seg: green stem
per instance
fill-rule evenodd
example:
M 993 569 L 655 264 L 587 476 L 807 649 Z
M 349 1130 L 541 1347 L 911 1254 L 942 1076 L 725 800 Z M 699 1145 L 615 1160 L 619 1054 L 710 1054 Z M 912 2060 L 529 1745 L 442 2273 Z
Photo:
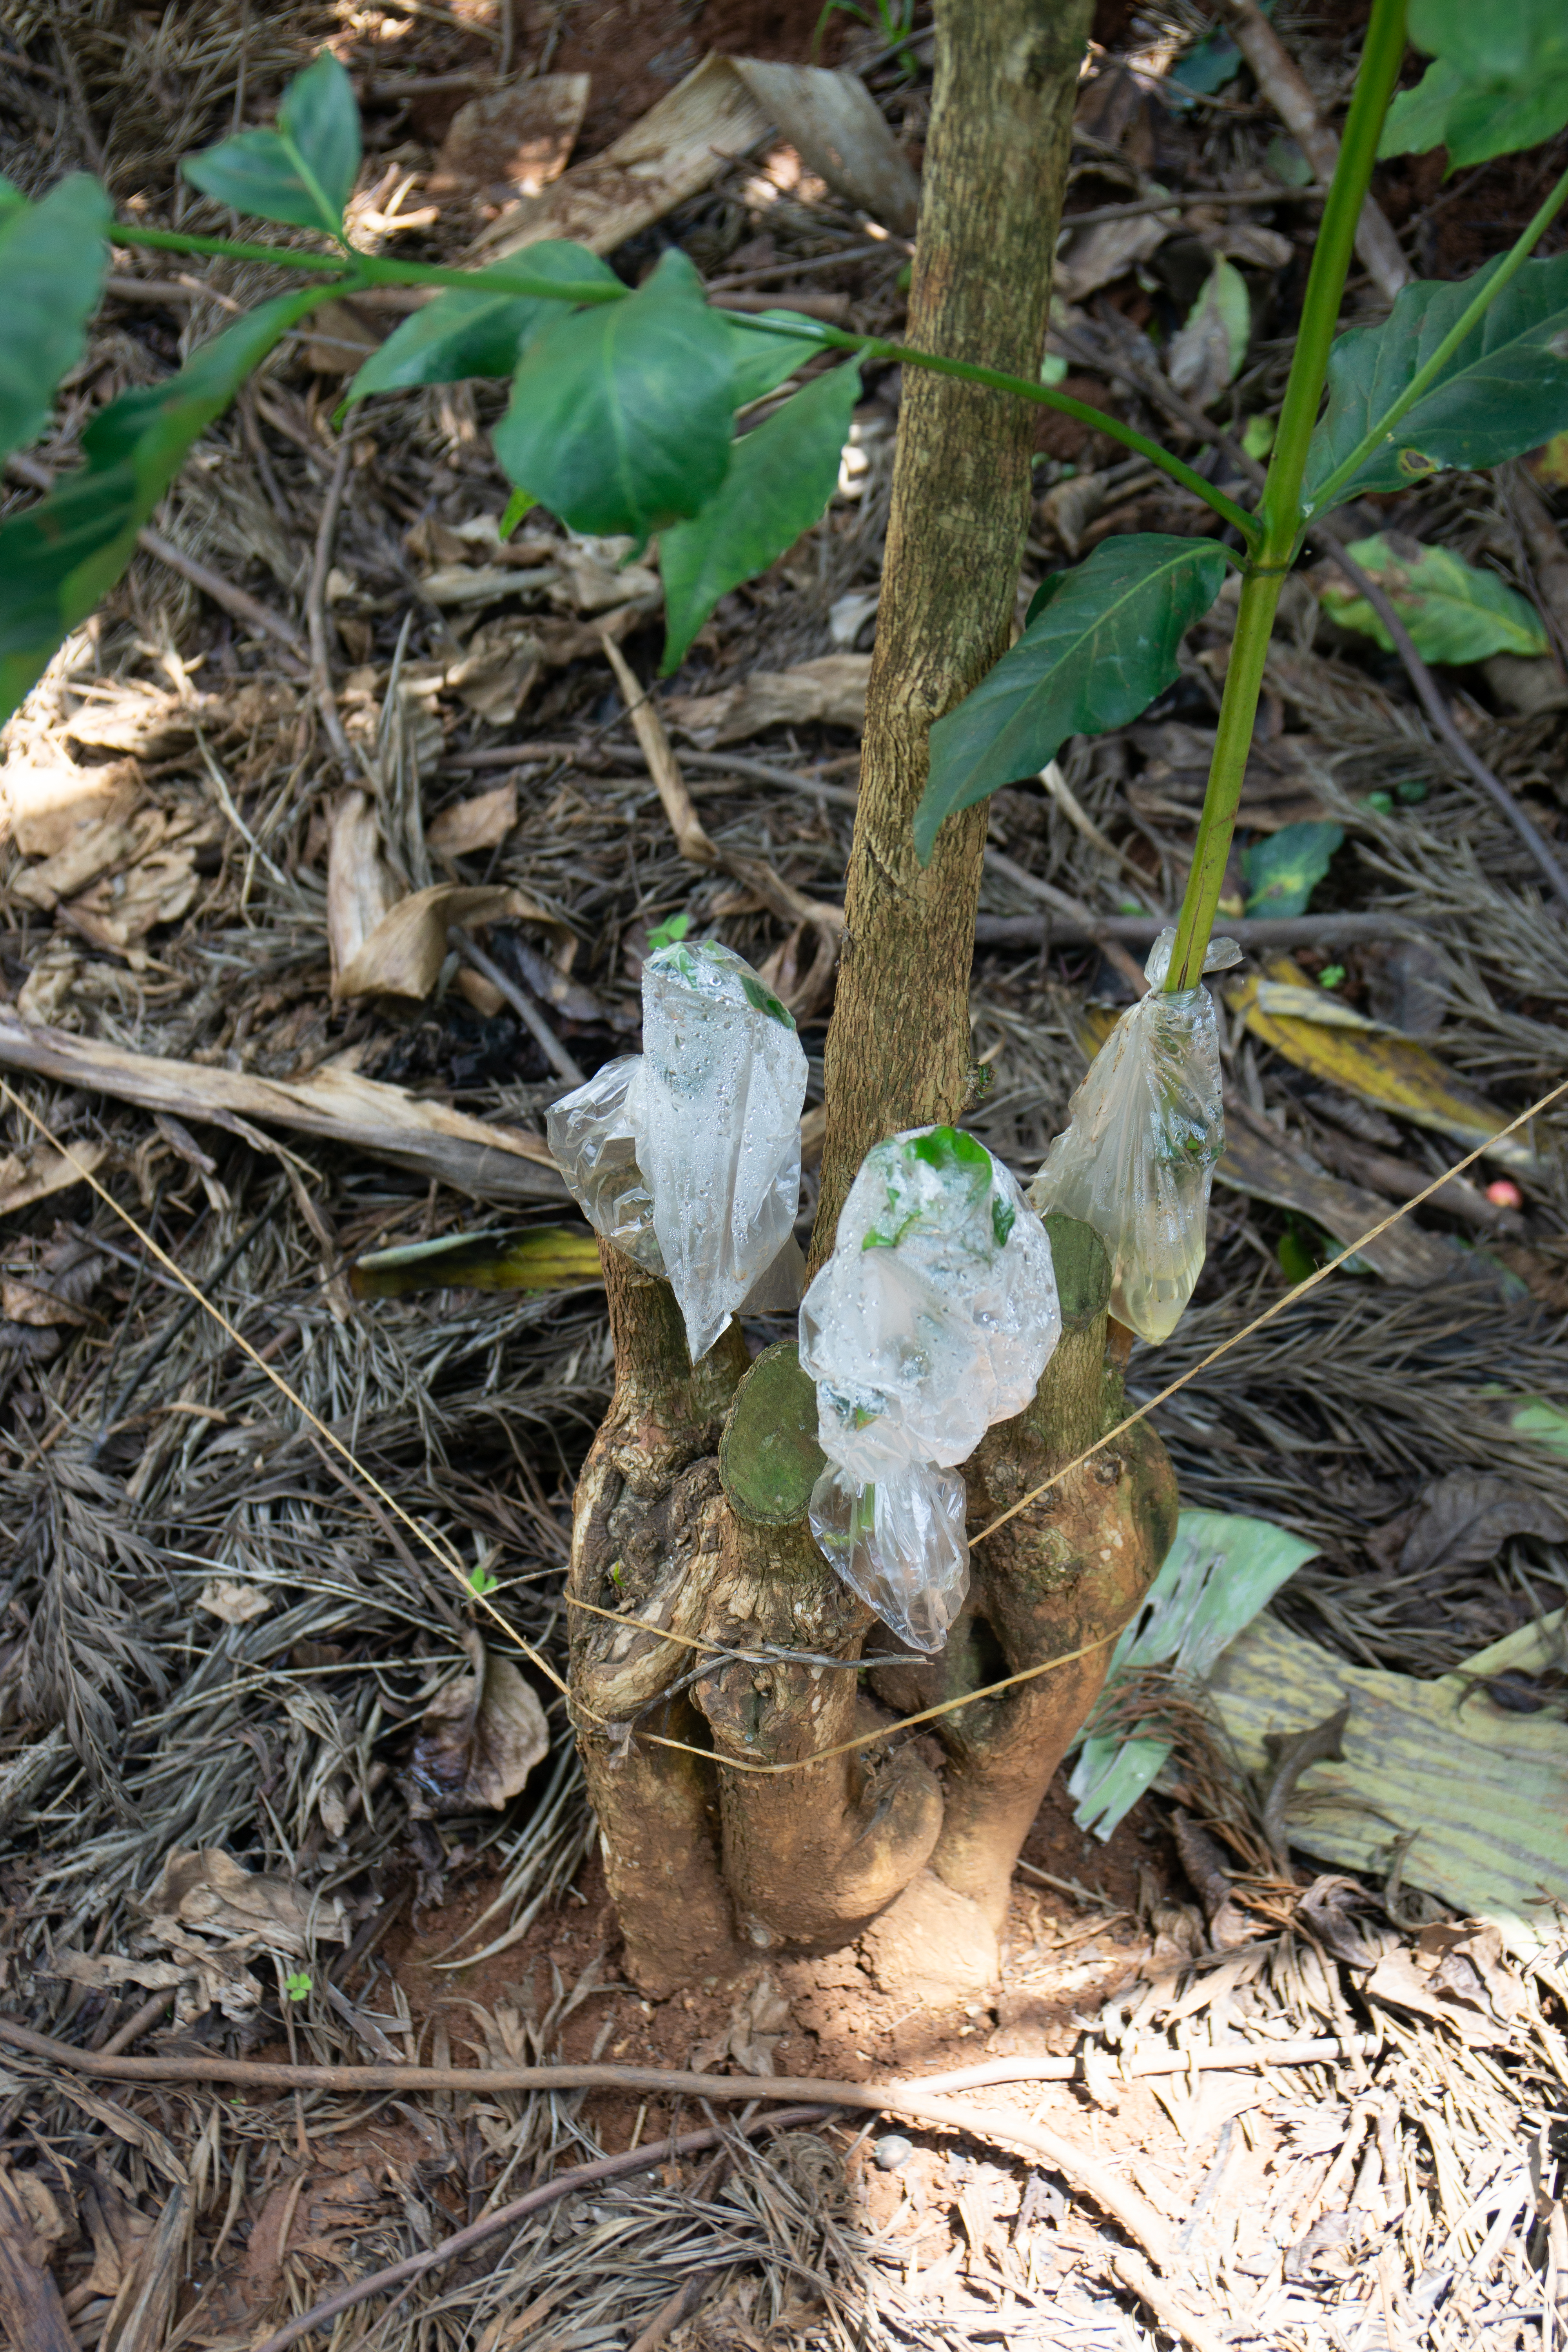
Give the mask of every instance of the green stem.
M 1384 119 L 1405 49 L 1405 0 L 1374 0 L 1358 79 L 1316 245 L 1275 446 L 1253 535 L 1226 674 L 1208 784 L 1164 988 L 1173 992 L 1198 985 L 1212 933 L 1246 772 L 1274 617 L 1301 528 L 1301 488 L 1355 236 L 1373 171 Z
M 356 253 L 331 256 L 116 225 L 115 242 L 327 272 L 346 286 L 424 285 L 584 304 L 621 299 L 629 289 L 594 282 L 575 286 L 503 268 L 461 270 Z M 1057 409 L 1123 445 L 1197 497 L 1238 530 L 1249 549 L 1258 542 L 1258 526 L 1249 514 L 1172 453 L 1112 415 L 1047 386 L 998 371 L 925 353 L 902 344 L 854 334 L 803 319 L 797 327 L 734 314 L 737 324 L 897 363 L 915 365 Z
M 1501 263 L 1489 273 L 1483 272 L 1476 294 L 1448 333 L 1445 336 L 1384 415 L 1313 495 L 1306 509 L 1308 516 L 1326 513 L 1336 503 L 1344 488 L 1439 375 L 1479 320 L 1525 263 L 1544 231 L 1568 198 L 1568 171 L 1564 172 Z

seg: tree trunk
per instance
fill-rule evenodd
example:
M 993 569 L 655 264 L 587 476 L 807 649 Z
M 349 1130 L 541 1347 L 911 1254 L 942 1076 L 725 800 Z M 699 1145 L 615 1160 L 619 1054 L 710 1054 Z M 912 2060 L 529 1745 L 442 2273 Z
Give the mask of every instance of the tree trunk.
M 868 1149 L 891 1132 L 957 1119 L 970 1099 L 969 983 L 986 820 L 984 803 L 945 822 L 929 867 L 918 866 L 910 827 L 927 777 L 929 729 L 968 695 L 1008 646 L 1027 527 L 1035 411 L 1026 404 L 926 371 L 906 368 L 846 908 L 846 937 L 826 1060 L 826 1126 L 812 1271 L 830 1254 L 839 1208 Z M 1041 365 L 1077 81 L 1090 18 L 1090 0 L 947 0 L 938 8 L 934 106 L 925 159 L 907 341 L 930 352 L 1037 379 Z
M 1014 1863 L 1047 1782 L 1100 1687 L 1111 1640 L 1157 1572 L 1174 1523 L 1174 1486 L 1159 1441 L 1144 1428 L 1041 1497 L 975 1549 L 973 1593 L 943 1655 L 921 1667 L 860 1665 L 872 1613 L 829 1571 L 805 1521 L 816 1469 L 815 1392 L 787 1345 L 751 1365 L 735 1328 L 694 1370 L 669 1290 L 605 1248 L 616 1391 L 579 1485 L 570 1580 L 574 1712 L 631 1976 L 651 1992 L 726 1977 L 764 1949 L 826 1950 L 855 1940 L 883 1986 L 938 1999 L 992 1981 Z M 903 1128 L 956 1118 L 969 1097 L 968 988 L 985 819 L 980 808 L 947 822 L 927 870 L 914 858 L 910 823 L 925 782 L 930 724 L 965 697 L 1008 645 L 1027 520 L 1032 412 L 991 392 L 910 369 L 905 375 L 837 1003 L 827 1050 L 827 1142 L 813 1258 L 829 1254 L 839 1206 L 868 1148 Z M 1090 0 L 947 0 L 939 12 L 936 91 L 922 194 L 909 339 L 927 350 L 1034 376 L 1042 353 L 1075 91 Z M 991 1431 L 965 1470 L 975 1533 L 1109 1427 L 1121 1388 L 1104 1362 L 1110 1275 L 1103 1247 L 1088 1228 L 1056 1219 L 1052 1234 L 1068 1330 L 1027 1412 Z M 941 1718 L 942 1776 L 911 1744 L 837 1750 L 893 1719 L 1069 1653 L 1080 1654 L 1007 1692 Z

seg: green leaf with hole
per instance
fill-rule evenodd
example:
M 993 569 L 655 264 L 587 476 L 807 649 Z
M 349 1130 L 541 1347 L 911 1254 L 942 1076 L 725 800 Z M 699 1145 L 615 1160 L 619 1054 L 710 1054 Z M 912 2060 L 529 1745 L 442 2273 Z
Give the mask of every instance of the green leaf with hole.
M 361 139 L 358 110 L 349 75 L 330 50 L 323 50 L 287 89 L 279 107 L 276 130 L 249 129 L 198 154 L 185 158 L 182 167 L 188 181 L 215 201 L 259 218 L 320 230 L 335 238 L 341 237 L 343 213 L 360 165 Z
M 1486 468 L 1521 455 L 1568 427 L 1568 251 L 1524 265 L 1445 362 L 1439 374 L 1333 495 L 1337 504 L 1369 491 L 1398 490 L 1444 467 Z M 1329 400 L 1309 452 L 1306 489 L 1309 511 L 1319 511 L 1317 493 L 1385 416 L 1461 317 L 1500 259 L 1465 281 L 1418 281 L 1403 289 L 1385 321 L 1340 336 L 1331 349 L 1328 371 Z
M 1450 172 L 1546 142 L 1568 122 L 1568 13 L 1561 0 L 1511 0 L 1504 9 L 1480 10 L 1472 0 L 1412 0 L 1408 28 L 1412 44 L 1434 59 L 1417 87 L 1396 94 L 1386 119 L 1378 152 L 1383 157 L 1446 146 Z
M 1345 551 L 1388 596 L 1425 660 L 1451 666 L 1473 663 L 1504 652 L 1527 658 L 1548 652 L 1547 634 L 1532 604 L 1491 572 L 1473 566 L 1447 548 L 1425 546 L 1403 533 L 1389 532 L 1355 542 Z M 1387 652 L 1394 646 L 1378 615 L 1342 576 L 1331 571 L 1325 573 L 1319 592 L 1325 612 L 1342 625 L 1373 637 Z
M 1023 635 L 969 697 L 931 729 L 930 777 L 914 822 L 915 846 L 921 864 L 929 862 L 941 822 L 1000 787 L 1041 772 L 1070 735 L 1100 733 L 1135 719 L 1179 674 L 1178 650 L 1183 634 L 1215 602 L 1224 577 L 1226 560 L 1212 541 L 1152 534 L 1114 537 L 1103 542 L 1081 566 L 1048 576 L 1033 601 Z
M 1305 912 L 1313 891 L 1324 877 L 1344 837 L 1342 827 L 1329 822 L 1306 822 L 1285 826 L 1254 845 L 1243 856 L 1243 870 L 1247 892 L 1246 909 L 1247 916 L 1295 917 Z
M 660 567 L 666 597 L 667 635 L 661 676 L 678 667 L 697 632 L 725 593 L 763 572 L 820 519 L 833 494 L 859 389 L 859 367 L 854 362 L 812 380 L 762 424 L 734 443 L 727 473 L 717 493 L 694 518 L 660 534 Z
M 708 308 L 697 273 L 682 251 L 669 248 L 648 280 L 624 299 L 576 313 L 551 327 L 529 347 L 517 371 L 510 406 L 491 438 L 509 478 L 575 530 L 600 535 L 628 534 L 637 541 L 697 513 L 720 488 L 729 462 L 734 359 L 723 316 Z
M 355 1298 L 367 1299 L 401 1297 L 450 1287 L 490 1291 L 553 1291 L 602 1284 L 603 1275 L 596 1237 L 590 1232 L 553 1226 L 537 1226 L 475 1235 L 458 1234 L 371 1254 L 356 1260 L 350 1272 L 350 1286 Z
M 31 205 L 16 194 L 0 208 L 0 457 L 35 439 L 48 419 L 55 387 L 85 350 L 85 325 L 97 304 L 108 259 L 107 234 L 113 217 L 103 188 L 91 177 L 77 173 L 56 184 L 39 202 Z
M 33 506 L 0 523 L 0 720 L 14 710 L 68 631 L 95 608 L 134 553 L 137 532 L 154 509 L 192 446 L 281 336 L 324 297 L 320 288 L 274 299 L 198 350 L 181 371 L 159 386 L 132 389 L 107 405 L 81 436 L 85 462 Z
M 818 322 L 785 310 L 746 316 L 721 312 L 732 351 L 731 398 L 737 410 L 778 388 L 824 346 Z M 787 321 L 796 331 L 787 334 L 768 331 L 771 321 Z
M 522 354 L 538 337 L 569 315 L 574 305 L 534 295 L 521 296 L 484 289 L 447 290 L 403 321 L 357 373 L 347 395 L 350 405 L 372 394 L 477 377 L 504 378 L 513 373 Z M 528 248 L 525 263 L 530 274 L 578 287 L 597 282 L 618 289 L 620 282 L 606 264 L 583 246 L 552 239 Z

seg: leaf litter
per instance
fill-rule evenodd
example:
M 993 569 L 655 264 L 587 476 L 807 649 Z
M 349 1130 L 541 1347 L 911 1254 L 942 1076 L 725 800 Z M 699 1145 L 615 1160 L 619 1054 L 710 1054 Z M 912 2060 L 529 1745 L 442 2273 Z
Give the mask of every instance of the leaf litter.
M 1178 1806 L 1148 1800 L 1093 1845 L 1053 1798 L 1025 1852 L 995 2019 L 898 2020 L 854 1963 L 647 2007 L 620 1985 L 560 1705 L 361 1494 L 80 1182 L 90 1167 L 413 1514 L 472 1563 L 474 1588 L 550 1658 L 571 1485 L 607 1392 L 602 1309 L 574 1286 L 353 1303 L 346 1270 L 508 1223 L 495 1244 L 544 1262 L 563 1237 L 559 1194 L 489 1192 L 444 1144 L 388 1157 L 398 1118 L 458 1112 L 491 1132 L 535 1139 L 560 1084 L 536 1033 L 443 944 L 458 893 L 489 954 L 582 1064 L 624 1052 L 649 932 L 672 915 L 795 975 L 818 1097 L 832 966 L 819 972 L 742 860 L 816 903 L 842 887 L 897 410 L 897 378 L 869 372 L 823 526 L 722 602 L 662 702 L 684 788 L 728 863 L 695 872 L 670 834 L 598 633 L 649 677 L 658 573 L 542 519 L 504 545 L 483 383 L 378 397 L 354 419 L 322 607 L 344 754 L 301 660 L 342 383 L 397 316 L 365 304 L 290 343 L 208 434 L 98 621 L 70 642 L 10 731 L 5 982 L 22 1021 L 208 1076 L 157 1109 L 68 1075 L 11 1076 L 75 1161 L 12 1111 L 1 1181 L 0 1850 L 4 2006 L 39 2029 L 100 2044 L 163 1996 L 137 2047 L 311 2056 L 327 2063 L 415 2053 L 481 2066 L 596 2046 L 683 2064 L 917 2069 L 1009 2048 L 1079 2053 L 1082 2084 L 1025 2086 L 1068 2130 L 1085 2116 L 1183 2232 L 1188 2301 L 1223 2317 L 1234 2344 L 1532 2342 L 1564 2271 L 1559 2120 L 1568 2085 L 1561 1958 L 1529 1969 L 1422 1889 L 1418 1844 L 1354 1863 L 1355 1877 L 1286 1871 L 1269 1841 L 1280 1780 L 1168 1679 L 1131 1679 L 1121 1705 L 1174 1725 Z M 1560 1654 L 1528 1631 L 1568 1601 L 1559 1323 L 1568 1305 L 1561 1114 L 1532 1138 L 1522 1213 L 1505 1231 L 1448 1205 L 1412 1222 L 1452 1274 L 1404 1287 L 1373 1273 L 1313 1294 L 1257 1342 L 1242 1342 L 1157 1414 L 1193 1510 L 1251 1515 L 1310 1549 L 1259 1624 L 1315 1657 L 1422 1687 L 1467 1665 L 1467 1707 L 1558 1719 Z M 906 2343 L 1151 2344 L 1115 2248 L 1046 2174 L 930 2133 L 897 2169 L 835 2126 L 752 2143 L 583 2193 L 387 2308 L 345 2320 L 343 2344 L 627 2345 L 661 2317 L 678 2352 Z M 685 2118 L 567 2094 L 301 2095 L 288 2107 L 172 2088 L 95 2088 L 1 2054 L 0 2117 L 29 2250 L 86 2346 L 249 2341 L 555 2168 Z M 1341 943 L 1304 932 L 1290 983 L 1421 1041 L 1453 1094 L 1512 1110 L 1560 1070 L 1568 961 L 1526 852 L 1477 799 L 1399 672 L 1289 585 L 1244 811 L 1255 853 L 1284 827 L 1335 829 L 1306 920 L 1374 910 L 1386 933 Z M 591 159 L 669 94 L 674 238 L 709 278 L 756 301 L 816 299 L 858 330 L 896 331 L 903 244 L 866 232 L 798 149 L 754 140 L 682 160 L 721 80 L 665 11 L 661 50 L 637 22 L 612 119 L 606 73 L 574 12 L 520 10 L 510 37 L 559 88 L 490 177 L 498 25 L 427 10 L 354 51 L 371 79 L 357 234 L 444 257 L 516 231 L 519 206 L 620 201 Z M 1191 320 L 1191 391 L 1214 415 L 1266 417 L 1293 331 L 1286 275 L 1315 221 L 1271 121 L 1164 106 L 1159 71 L 1114 37 L 1087 77 L 1069 208 L 1157 207 L 1074 234 L 1059 290 L 1068 390 L 1128 407 L 1112 345 L 1160 362 Z M 332 21 L 18 18 L 0 164 L 31 187 L 72 143 L 164 217 L 175 162 L 237 110 L 258 115 Z M 1225 597 L 1191 635 L 1159 709 L 1117 732 L 1068 742 L 1056 790 L 1028 782 L 991 803 L 992 844 L 1036 881 L 1148 937 L 1176 902 L 1227 655 Z M 1548 834 L 1560 823 L 1567 626 L 1551 469 L 1441 478 L 1398 510 L 1515 636 L 1458 674 L 1462 726 Z M 1026 1178 L 1072 1092 L 1085 1001 L 1126 1002 L 1094 940 L 1059 926 L 998 859 L 987 868 L 973 999 L 976 1060 L 993 1075 L 973 1124 Z M 1427 1180 L 1453 1155 L 1342 1055 L 1331 1072 L 1222 1012 L 1222 1061 L 1233 1092 L 1295 1173 L 1394 1200 L 1388 1161 Z M 272 289 L 260 266 L 116 278 L 40 455 L 69 460 L 84 423 Z M 1026 593 L 1064 562 L 1130 529 L 1191 534 L 1195 510 L 1085 428 L 1042 414 Z M 1261 1191 L 1220 1195 L 1195 1307 L 1131 1395 L 1153 1392 L 1285 1282 L 1282 1244 L 1321 1255 L 1326 1222 Z M 1485 202 L 1445 209 L 1408 160 L 1385 171 L 1383 199 L 1426 276 L 1475 258 L 1467 215 L 1524 215 L 1531 166 L 1489 167 Z M 358 1087 L 347 1129 L 292 1129 L 216 1082 Z M 1310 2063 L 1139 2078 L 1131 2057 L 1338 2041 Z M 907 154 L 924 132 L 930 83 L 892 62 L 868 86 Z M 1282 28 L 1321 100 L 1342 79 L 1339 35 Z M 443 1799 L 416 1799 L 422 1740 Z M 251 611 L 213 600 L 192 574 L 216 575 Z M 1368 499 L 1352 519 L 1374 540 L 1385 518 Z

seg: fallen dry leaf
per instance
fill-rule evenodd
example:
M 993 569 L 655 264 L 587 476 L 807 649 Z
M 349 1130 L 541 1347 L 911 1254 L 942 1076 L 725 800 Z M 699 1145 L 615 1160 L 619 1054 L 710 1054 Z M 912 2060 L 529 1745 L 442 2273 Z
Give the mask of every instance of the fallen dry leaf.
M 205 1580 L 197 1596 L 196 1607 L 231 1625 L 246 1624 L 266 1614 L 272 1604 L 267 1591 L 257 1584 L 235 1579 L 214 1577 Z
M 1415 1507 L 1373 1537 L 1369 1550 L 1384 1537 L 1379 1554 L 1398 1544 L 1398 1572 L 1405 1577 L 1492 1559 L 1510 1538 L 1525 1533 L 1555 1541 L 1565 1533 L 1561 1513 L 1518 1481 L 1459 1471 L 1433 1483 L 1423 1492 Z
M 247 1871 L 222 1848 L 174 1849 L 165 1858 L 159 1883 L 147 1903 L 152 1936 L 168 1941 L 167 1929 L 177 1925 L 201 1929 L 204 1934 L 247 1939 L 257 1946 L 297 1957 L 304 1956 L 311 1941 L 346 1941 L 348 1932 L 338 1899 L 315 1900 L 284 1878 Z
M 85 1139 L 71 1143 L 71 1158 L 49 1146 L 37 1145 L 28 1153 L 9 1153 L 0 1160 L 0 1216 L 11 1213 L 83 1180 L 84 1172 L 97 1172 L 109 1155 L 110 1146 L 103 1140 Z
M 63 851 L 79 833 L 111 818 L 124 822 L 133 812 L 142 795 L 142 772 L 135 760 L 121 760 L 93 768 L 78 767 L 52 745 L 37 747 L 37 761 L 13 755 L 0 771 L 0 816 L 8 825 L 11 837 L 23 856 L 45 860 Z
M 543 1710 L 531 1687 L 510 1660 L 488 1652 L 477 1632 L 470 1631 L 464 1638 L 472 1670 L 439 1692 L 426 1709 L 416 1742 L 410 1774 L 416 1808 L 427 1816 L 460 1812 L 480 1805 L 499 1810 L 523 1789 L 530 1770 L 548 1754 L 549 1739 Z
M 541 675 L 546 657 L 542 636 L 529 621 L 513 617 L 485 622 L 475 633 L 463 655 L 446 669 L 444 683 L 470 709 L 494 727 L 512 725 Z
M 524 893 L 500 886 L 468 886 L 443 883 L 409 895 L 390 909 L 340 973 L 332 992 L 341 999 L 379 994 L 421 1001 L 432 992 L 448 950 L 447 929 L 451 924 L 483 925 L 505 917 L 543 922 L 552 919 Z
M 68 909 L 73 928 L 100 948 L 113 953 L 131 950 L 154 928 L 176 920 L 191 909 L 198 892 L 195 847 L 182 844 L 142 855 L 122 871 L 102 877 L 90 889 L 71 901 Z
M 185 700 L 169 690 L 126 679 L 107 689 L 94 691 L 64 720 L 65 731 L 76 742 L 91 747 L 111 749 L 146 758 L 159 758 L 193 739 L 201 709 L 200 703 Z
M 871 656 L 850 653 L 827 656 L 779 673 L 757 672 L 740 684 L 709 696 L 671 698 L 661 706 L 667 721 L 703 748 L 744 740 L 773 726 L 820 722 L 862 730 Z
M 463 104 L 453 118 L 437 154 L 435 171 L 426 186 L 433 195 L 458 189 L 494 190 L 498 197 L 534 195 L 562 174 L 577 137 L 590 93 L 590 77 L 581 72 L 541 76 Z
M 58 851 L 20 874 L 13 886 L 13 894 L 26 904 L 50 914 L 61 900 L 73 898 L 112 868 L 121 866 L 163 835 L 163 819 L 157 813 L 144 810 L 139 819 L 128 822 L 117 816 L 106 816 L 76 830 Z
M 517 787 L 514 782 L 455 803 L 437 815 L 426 828 L 426 846 L 438 855 L 456 857 L 499 846 L 518 824 Z
M 342 977 L 379 924 L 398 902 L 402 888 L 382 855 L 380 823 L 375 804 L 369 794 L 356 788 L 342 793 L 329 813 L 326 914 L 334 1000 L 343 993 Z

